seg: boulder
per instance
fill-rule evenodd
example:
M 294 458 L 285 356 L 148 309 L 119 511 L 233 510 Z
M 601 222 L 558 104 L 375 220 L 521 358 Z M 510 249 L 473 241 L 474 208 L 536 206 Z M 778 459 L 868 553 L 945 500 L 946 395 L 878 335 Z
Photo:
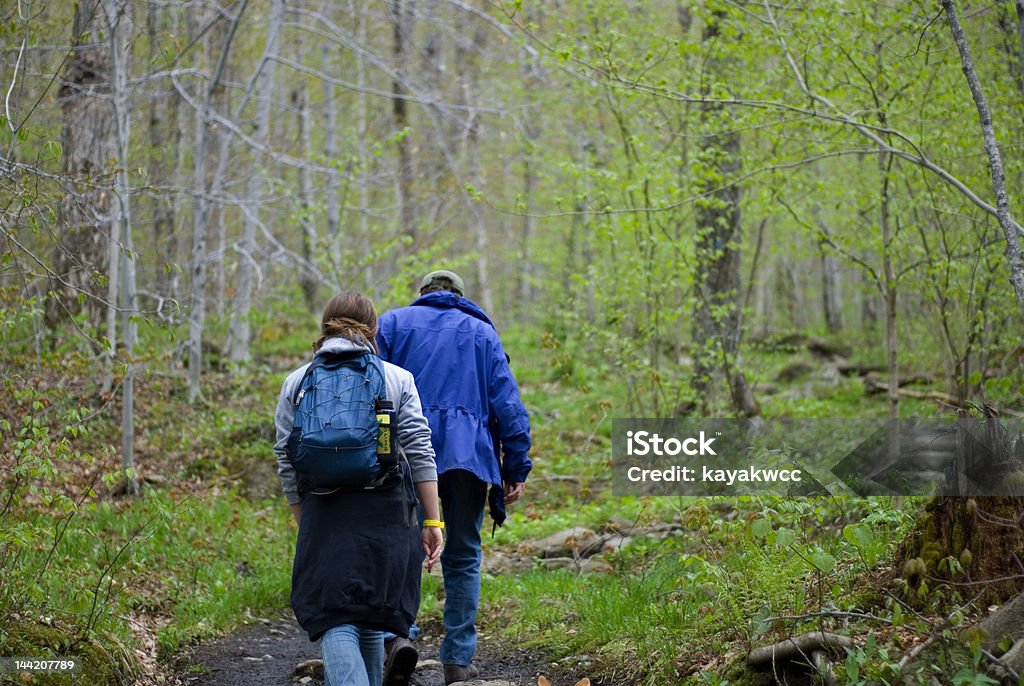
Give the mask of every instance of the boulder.
M 599 538 L 594 532 L 583 527 L 574 527 L 558 532 L 538 541 L 525 544 L 523 549 L 533 556 L 543 558 L 575 556 L 581 550 L 591 548 Z
M 1021 638 L 998 660 L 1004 665 L 1010 668 L 1018 675 L 1024 675 L 1024 638 Z
M 1024 638 L 1024 594 L 1023 592 L 1001 606 L 980 622 L 977 626 L 981 631 L 983 646 L 986 650 L 1000 654 L 1000 644 L 1006 641 L 1014 643 Z

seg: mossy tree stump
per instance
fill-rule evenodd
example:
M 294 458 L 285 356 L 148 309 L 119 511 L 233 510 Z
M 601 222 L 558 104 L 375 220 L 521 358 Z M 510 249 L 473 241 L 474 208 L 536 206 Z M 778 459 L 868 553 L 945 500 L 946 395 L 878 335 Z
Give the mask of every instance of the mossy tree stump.
M 934 497 L 926 506 L 911 535 L 901 545 L 896 559 L 913 601 L 922 604 L 928 597 L 930 590 L 944 584 L 959 592 L 956 596 L 965 600 L 980 594 L 978 601 L 987 604 L 998 603 L 1024 590 L 1024 475 L 1024 436 L 1014 431 L 1008 431 L 989 410 L 983 420 L 961 420 L 958 424 L 957 456 L 955 465 L 947 474 L 943 495 Z

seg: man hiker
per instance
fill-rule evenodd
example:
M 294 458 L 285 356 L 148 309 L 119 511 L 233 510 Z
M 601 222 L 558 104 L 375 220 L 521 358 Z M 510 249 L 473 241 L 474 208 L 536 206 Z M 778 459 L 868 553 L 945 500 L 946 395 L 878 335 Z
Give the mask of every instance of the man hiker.
M 528 455 L 531 445 L 529 418 L 495 327 L 480 307 L 464 297 L 464 280 L 449 270 L 432 271 L 421 280 L 420 297 L 409 306 L 385 313 L 380 319 L 377 339 L 381 358 L 412 372 L 431 431 L 431 438 L 436 455 L 439 493 L 447 538 L 441 559 L 445 596 L 443 618 L 445 633 L 440 650 L 446 684 L 476 678 L 478 671 L 472 662 L 477 647 L 476 616 L 480 597 L 481 531 L 486 505 L 497 527 L 505 520 L 505 506 L 519 500 L 532 464 Z M 396 638 L 388 646 L 384 684 L 406 682 L 408 674 L 387 674 L 387 666 L 407 664 L 412 645 L 406 639 Z

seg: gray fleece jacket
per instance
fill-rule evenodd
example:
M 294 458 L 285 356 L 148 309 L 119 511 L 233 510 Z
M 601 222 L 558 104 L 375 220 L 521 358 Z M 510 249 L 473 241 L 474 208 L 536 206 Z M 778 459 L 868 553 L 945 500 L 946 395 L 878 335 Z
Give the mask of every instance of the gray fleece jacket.
M 385 373 L 387 397 L 395 403 L 397 415 L 397 442 L 400 455 L 404 455 L 410 465 L 414 482 L 436 481 L 437 477 L 434 451 L 431 444 L 431 435 L 428 423 L 423 414 L 420 399 L 411 372 L 382 360 Z M 307 363 L 289 374 L 282 387 L 275 416 L 277 440 L 274 447 L 278 463 L 278 472 L 284 493 L 289 504 L 298 504 L 300 500 L 298 493 L 298 480 L 294 469 L 286 456 L 286 444 L 293 427 L 295 409 L 291 400 L 309 364 Z M 325 341 L 321 349 L 324 353 L 350 352 L 357 350 L 371 350 L 368 346 L 359 344 L 342 337 L 334 337 Z

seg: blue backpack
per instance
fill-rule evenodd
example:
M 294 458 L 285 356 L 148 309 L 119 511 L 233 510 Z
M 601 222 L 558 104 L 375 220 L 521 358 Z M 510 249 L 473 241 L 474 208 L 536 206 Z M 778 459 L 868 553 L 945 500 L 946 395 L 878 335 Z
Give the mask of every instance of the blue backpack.
M 378 479 L 396 463 L 396 458 L 382 463 L 377 451 L 378 431 L 377 410 L 379 401 L 386 400 L 386 385 L 382 363 L 378 356 L 368 352 L 357 352 L 328 355 L 317 355 L 303 376 L 292 399 L 295 410 L 293 428 L 286 446 L 286 453 L 297 473 L 316 489 L 331 489 L 349 486 L 364 486 Z

